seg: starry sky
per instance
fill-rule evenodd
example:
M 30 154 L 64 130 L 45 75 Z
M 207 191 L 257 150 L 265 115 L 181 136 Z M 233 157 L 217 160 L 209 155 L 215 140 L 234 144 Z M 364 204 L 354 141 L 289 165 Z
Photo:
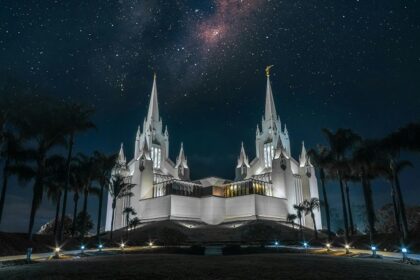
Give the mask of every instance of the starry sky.
M 153 72 L 157 73 L 159 107 L 164 124 L 168 125 L 170 140 L 170 155 L 174 160 L 183 140 L 193 179 L 215 175 L 233 179 L 235 162 L 242 140 L 250 157 L 255 155 L 255 130 L 263 115 L 265 88 L 264 66 L 273 64 L 271 79 L 277 110 L 283 124 L 287 124 L 291 140 L 292 153 L 297 156 L 303 139 L 308 148 L 325 141 L 320 131 L 324 127 L 335 129 L 341 127 L 350 128 L 366 137 L 380 137 L 411 121 L 420 121 L 420 16 L 420 1 L 374 0 L 252 0 L 166 1 L 152 0 L 26 1 L 2 0 L 0 11 L 0 76 L 16 79 L 28 85 L 40 87 L 62 99 L 82 101 L 97 108 L 94 119 L 98 129 L 82 135 L 76 140 L 76 151 L 88 153 L 95 149 L 110 153 L 117 151 L 121 142 L 125 144 L 127 157 L 132 158 L 136 129 L 145 117 L 152 84 Z M 0 226 L 0 230 L 25 231 L 28 223 L 31 186 L 22 187 L 13 181 L 5 211 L 6 222 Z M 402 181 L 408 204 L 420 204 L 419 168 L 420 162 L 418 155 L 403 154 L 405 158 L 413 160 L 417 167 L 404 173 Z M 374 186 L 376 207 L 389 202 L 389 186 L 379 179 Z M 45 200 L 38 214 L 36 228 L 53 217 L 53 206 Z M 339 211 L 338 188 L 332 183 L 328 186 L 333 206 Z M 360 186 L 354 185 L 351 190 L 355 207 L 363 205 Z M 89 200 L 91 213 L 96 216 L 97 198 Z

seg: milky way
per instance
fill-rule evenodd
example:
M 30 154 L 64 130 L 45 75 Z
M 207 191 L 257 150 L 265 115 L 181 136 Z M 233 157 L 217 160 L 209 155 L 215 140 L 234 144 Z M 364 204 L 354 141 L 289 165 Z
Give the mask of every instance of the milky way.
M 325 141 L 320 131 L 322 127 L 350 127 L 364 136 L 379 137 L 411 121 L 420 119 L 420 49 L 420 1 L 370 0 L 220 0 L 207 1 L 185 0 L 112 0 L 66 1 L 2 0 L 0 11 L 0 79 L 12 78 L 26 85 L 40 88 L 62 99 L 81 100 L 96 107 L 97 130 L 81 136 L 76 142 L 76 150 L 87 152 L 97 149 L 106 152 L 115 152 L 124 141 L 128 157 L 132 156 L 136 127 L 143 122 L 151 87 L 153 72 L 157 72 L 160 109 L 164 123 L 168 125 L 170 141 L 170 157 L 175 158 L 179 144 L 183 140 L 193 179 L 213 175 L 229 178 L 233 177 L 235 160 L 242 140 L 251 158 L 254 154 L 255 128 L 263 113 L 265 88 L 264 66 L 274 64 L 271 76 L 274 98 L 282 123 L 286 123 L 290 134 L 292 153 L 297 156 L 302 139 L 309 148 Z M 402 183 L 414 189 L 414 182 L 420 181 L 420 174 L 407 172 L 402 177 Z M 11 196 L 19 197 L 24 193 L 30 198 L 30 188 L 24 189 L 16 186 L 11 188 Z M 407 194 L 413 204 L 417 194 L 413 191 Z M 18 199 L 14 203 L 25 211 L 23 202 Z M 40 218 L 40 222 L 51 217 L 49 212 Z M 388 201 L 379 195 L 378 205 Z M 373 192 L 385 193 L 378 185 Z M 360 198 L 355 187 L 356 202 Z M 335 187 L 331 186 L 334 201 Z

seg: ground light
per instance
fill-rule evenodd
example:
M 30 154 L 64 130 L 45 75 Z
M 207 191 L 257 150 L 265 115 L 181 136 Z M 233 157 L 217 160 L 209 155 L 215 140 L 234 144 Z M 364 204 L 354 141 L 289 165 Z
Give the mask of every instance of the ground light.
M 376 255 L 377 247 L 373 245 L 371 246 L 372 256 L 375 257 L 376 257 Z
M 123 251 L 125 247 L 125 243 L 122 242 L 120 245 L 121 250 Z
M 277 242 L 276 240 L 274 244 L 276 245 L 274 246 L 276 246 L 280 245 L 279 244 L 278 240 Z
M 55 258 L 59 258 L 59 253 L 61 249 L 59 248 L 61 247 L 55 247 L 54 250 L 54 256 Z
M 346 255 L 347 254 L 349 254 L 350 253 L 349 248 L 350 250 L 350 245 L 349 244 L 345 244 Z
M 82 245 L 80 246 L 81 254 L 83 254 L 84 253 L 85 247 L 86 246 Z
M 151 248 L 153 246 L 153 242 L 150 241 L 148 244 Z
M 326 244 L 327 251 L 330 251 L 331 247 L 331 244 L 329 243 Z
M 101 244 L 98 245 L 98 250 L 101 252 L 103 248 L 103 245 Z
M 306 242 L 304 242 L 303 245 L 306 250 L 308 247 L 308 243 Z
M 403 247 L 401 250 L 403 257 L 403 261 L 406 261 L 408 259 L 407 255 L 408 251 L 407 248 Z

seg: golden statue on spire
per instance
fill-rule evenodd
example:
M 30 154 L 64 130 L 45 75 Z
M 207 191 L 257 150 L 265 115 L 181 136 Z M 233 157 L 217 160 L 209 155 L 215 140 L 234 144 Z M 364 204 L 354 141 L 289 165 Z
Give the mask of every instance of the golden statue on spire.
M 265 70 L 266 76 L 269 77 L 270 73 L 270 69 L 275 65 L 270 65 L 266 67 Z

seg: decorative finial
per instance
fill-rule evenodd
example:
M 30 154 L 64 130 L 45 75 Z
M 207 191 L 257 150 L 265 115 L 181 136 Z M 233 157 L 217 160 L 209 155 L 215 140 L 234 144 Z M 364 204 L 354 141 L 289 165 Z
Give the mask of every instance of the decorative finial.
M 155 71 L 154 74 L 154 79 L 156 79 L 157 75 Z
M 270 65 L 266 67 L 265 70 L 266 76 L 269 77 L 270 75 L 270 69 L 275 65 Z

